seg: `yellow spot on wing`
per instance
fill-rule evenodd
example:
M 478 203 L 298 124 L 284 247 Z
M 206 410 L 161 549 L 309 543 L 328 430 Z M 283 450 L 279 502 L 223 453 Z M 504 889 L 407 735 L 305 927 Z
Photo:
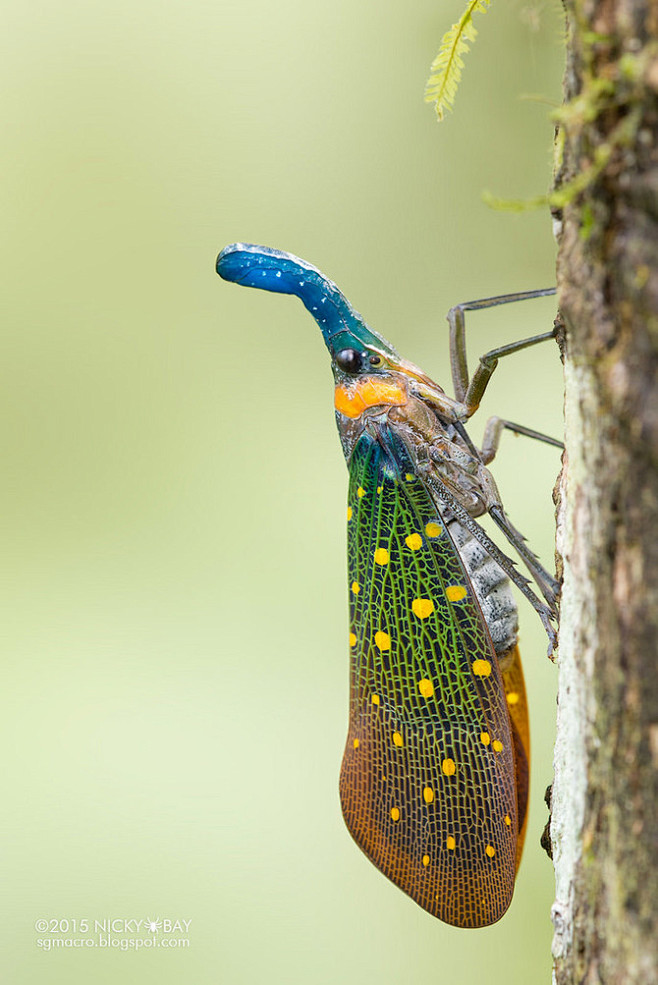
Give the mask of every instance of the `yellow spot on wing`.
M 434 603 L 429 599 L 414 599 L 412 603 L 412 611 L 418 618 L 423 619 L 429 617 L 434 610 Z
M 488 677 L 491 673 L 491 664 L 488 660 L 478 659 L 472 663 L 472 671 L 476 676 Z
M 498 752 L 502 751 L 503 747 L 502 741 L 498 740 L 494 740 L 493 745 L 493 747 L 494 751 Z
M 354 594 L 358 594 L 360 591 L 360 586 L 358 582 L 354 581 L 353 580 L 351 587 L 351 589 Z
M 485 746 L 489 745 L 491 740 L 490 737 L 489 733 L 483 731 L 480 735 L 480 740 Z
M 441 535 L 442 531 L 442 527 L 438 524 L 434 522 L 430 522 L 426 524 L 425 531 L 428 537 L 437 537 Z
M 509 815 L 506 815 L 504 819 L 504 821 L 507 826 L 511 826 L 511 819 Z
M 421 535 L 417 533 L 413 533 L 405 538 L 405 543 L 410 549 L 414 551 L 419 550 L 422 546 L 422 539 Z
M 375 643 L 377 647 L 381 650 L 385 650 L 390 649 L 391 643 L 390 635 L 382 631 L 375 632 Z
M 446 596 L 449 601 L 456 602 L 464 599 L 467 595 L 467 590 L 463 585 L 446 586 Z
M 374 553 L 374 559 L 376 563 L 383 566 L 389 563 L 389 553 L 387 549 L 383 548 L 377 548 Z
M 405 478 L 407 482 L 411 482 L 414 481 L 415 477 L 414 475 L 410 473 L 406 473 Z
M 401 733 L 397 732 L 394 732 L 392 737 L 394 745 L 398 747 L 402 747 L 403 743 L 403 739 Z
M 357 639 L 356 635 L 352 632 L 350 632 L 349 637 L 349 642 L 350 646 L 352 646 L 356 645 Z
M 365 494 L 365 490 L 363 487 L 359 486 L 357 490 L 357 495 L 360 499 L 361 498 L 366 495 Z
M 355 738 L 353 741 L 353 747 L 355 750 L 359 748 L 360 743 L 358 738 Z
M 513 706 L 518 703 L 520 699 L 520 695 L 516 692 L 509 692 L 507 695 L 507 701 L 508 705 Z
M 421 679 L 418 683 L 418 687 L 420 692 L 423 697 L 429 698 L 433 696 L 434 692 L 434 685 L 430 680 L 426 679 Z
M 442 763 L 442 769 L 443 773 L 447 776 L 451 776 L 455 774 L 456 770 L 456 765 L 453 759 L 449 758 L 445 758 Z
M 495 850 L 493 846 L 489 845 L 487 845 L 485 849 L 485 853 L 489 858 L 493 858 L 495 855 Z
M 448 850 L 455 850 L 456 846 L 456 841 L 454 837 L 448 836 L 446 840 L 446 846 Z
M 380 699 L 378 695 L 374 694 L 373 694 L 371 698 L 371 700 L 372 704 L 378 706 L 380 703 Z
M 347 517 L 348 523 L 351 519 L 353 514 L 353 510 L 351 506 L 348 506 L 347 511 Z
M 428 855 L 424 855 L 422 858 L 422 863 L 424 867 L 428 866 L 430 861 L 430 857 Z
M 394 822 L 398 821 L 400 816 L 400 812 L 398 808 L 394 806 L 391 810 L 391 817 Z
M 434 798 L 434 791 L 429 787 L 425 787 L 423 791 L 423 797 L 426 803 L 429 804 L 433 802 Z

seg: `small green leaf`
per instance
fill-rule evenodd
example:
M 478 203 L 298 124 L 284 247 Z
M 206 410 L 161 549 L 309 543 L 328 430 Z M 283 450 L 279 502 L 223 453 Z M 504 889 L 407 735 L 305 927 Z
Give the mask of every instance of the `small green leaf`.
M 470 46 L 475 40 L 477 32 L 472 22 L 473 14 L 477 11 L 485 14 L 491 0 L 468 0 L 465 11 L 459 21 L 443 36 L 439 51 L 431 67 L 431 73 L 426 85 L 425 94 L 425 102 L 434 103 L 438 121 L 443 120 L 446 110 L 452 110 L 456 93 L 461 77 L 463 65 L 462 57 L 470 50 Z

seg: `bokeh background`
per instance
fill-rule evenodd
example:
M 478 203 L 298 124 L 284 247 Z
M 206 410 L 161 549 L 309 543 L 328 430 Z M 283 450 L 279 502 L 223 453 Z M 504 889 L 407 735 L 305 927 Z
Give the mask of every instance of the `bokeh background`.
M 551 182 L 551 104 L 560 101 L 562 27 L 557 4 L 540 0 L 495 3 L 479 27 L 454 114 L 439 126 L 421 96 L 442 33 L 461 14 L 462 0 L 361 0 L 118 1 L 6 0 L 2 73 L 6 98 L 2 135 L 3 403 L 4 698 L 0 726 L 4 778 L 1 978 L 13 985 L 147 983 L 444 983 L 517 985 L 550 980 L 552 869 L 538 842 L 546 817 L 542 793 L 550 780 L 556 676 L 537 617 L 522 603 L 522 642 L 530 697 L 534 754 L 528 839 L 512 908 L 499 925 L 478 932 L 457 931 L 432 919 L 377 873 L 351 842 L 341 820 L 336 786 L 347 712 L 346 589 L 344 531 L 346 472 L 334 428 L 331 375 L 319 332 L 298 301 L 227 286 L 213 273 L 216 252 L 236 239 L 292 250 L 323 268 L 376 328 L 439 380 L 449 381 L 445 311 L 457 301 L 554 283 L 554 243 L 546 210 L 518 216 L 493 212 L 480 200 L 483 189 L 514 199 L 540 194 Z M 497 413 L 560 436 L 562 378 L 556 349 L 548 344 L 501 364 L 472 432 L 478 441 L 487 415 Z M 494 468 L 510 514 L 548 564 L 552 564 L 555 450 L 508 436 Z M 187 950 L 41 950 L 37 919 L 191 919 Z M 552 299 L 470 317 L 470 355 L 551 326 Z

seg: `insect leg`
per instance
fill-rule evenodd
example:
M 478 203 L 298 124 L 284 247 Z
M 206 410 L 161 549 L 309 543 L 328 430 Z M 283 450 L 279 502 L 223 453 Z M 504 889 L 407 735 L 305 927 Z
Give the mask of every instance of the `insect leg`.
M 495 523 L 514 547 L 532 574 L 552 612 L 557 616 L 557 600 L 559 593 L 559 584 L 543 567 L 536 556 L 527 546 L 525 538 L 511 523 L 500 505 L 492 505 L 488 511 Z
M 473 403 L 467 399 L 469 388 L 473 381 L 469 381 L 465 339 L 465 312 L 483 309 L 522 300 L 554 295 L 556 291 L 555 287 L 531 291 L 508 294 L 459 304 L 451 308 L 447 316 L 450 328 L 450 356 L 453 385 L 456 399 L 467 404 Z M 507 351 L 498 354 L 503 355 L 551 337 L 554 333 L 550 333 L 517 343 L 515 348 L 504 347 Z M 480 396 L 481 398 L 489 378 L 495 367 L 495 361 L 481 387 Z M 483 360 L 493 355 L 496 361 L 498 350 L 487 353 Z
M 493 460 L 498 449 L 503 430 L 507 429 L 515 433 L 532 438 L 562 449 L 564 448 L 563 443 L 552 437 L 493 415 L 488 420 L 485 426 L 480 457 L 484 464 L 488 464 Z
M 465 339 L 465 312 L 492 307 L 516 301 L 555 295 L 554 287 L 539 290 L 498 296 L 455 306 L 449 311 L 451 369 L 456 398 L 465 406 L 469 418 L 476 411 L 499 359 L 556 336 L 554 330 L 490 350 L 481 357 L 473 376 L 469 379 Z M 526 545 L 524 537 L 512 526 L 498 502 L 488 507 L 489 513 L 526 564 L 548 604 L 547 611 L 556 618 L 559 586 Z M 491 418 L 485 430 L 481 460 L 487 464 L 495 455 L 504 428 L 561 447 L 561 443 L 543 434 L 498 418 Z M 496 555 L 492 554 L 537 610 L 552 640 L 551 629 L 548 628 L 545 615 L 530 597 L 528 586 L 520 584 L 518 572 L 508 570 Z M 482 539 L 478 537 L 485 548 L 489 550 Z
M 548 605 L 541 601 L 532 590 L 528 579 L 518 571 L 513 560 L 503 553 L 482 528 L 459 503 L 442 482 L 436 481 L 427 467 L 422 464 L 418 468 L 425 476 L 425 480 L 431 489 L 433 494 L 449 511 L 459 523 L 468 530 L 502 569 L 530 602 L 539 615 L 549 638 L 549 657 L 557 642 L 557 634 L 550 620 L 556 618 L 555 592 L 551 593 L 549 587 L 551 581 L 557 590 L 557 584 L 525 547 L 521 555 L 535 576 L 535 571 L 541 572 L 541 578 L 537 580 L 542 593 L 549 592 L 551 601 Z M 523 544 L 523 537 L 511 528 L 518 536 Z M 528 553 L 532 560 L 532 564 L 528 565 Z M 516 541 L 510 540 L 516 546 Z
M 469 418 L 477 410 L 490 379 L 501 357 L 518 352 L 523 349 L 555 337 L 555 329 L 550 332 L 542 333 L 532 337 L 491 350 L 480 357 L 479 364 L 470 381 L 463 401 L 466 406 Z

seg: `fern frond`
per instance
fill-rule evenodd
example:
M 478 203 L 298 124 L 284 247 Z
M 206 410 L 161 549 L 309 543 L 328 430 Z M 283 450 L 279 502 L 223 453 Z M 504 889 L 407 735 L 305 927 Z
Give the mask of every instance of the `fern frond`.
M 452 110 L 457 88 L 461 79 L 463 64 L 462 56 L 468 52 L 477 35 L 472 19 L 475 12 L 485 13 L 489 6 L 491 0 L 468 0 L 465 11 L 459 21 L 443 36 L 439 51 L 431 67 L 431 73 L 426 85 L 425 94 L 425 102 L 434 103 L 438 121 L 443 120 L 446 110 Z

